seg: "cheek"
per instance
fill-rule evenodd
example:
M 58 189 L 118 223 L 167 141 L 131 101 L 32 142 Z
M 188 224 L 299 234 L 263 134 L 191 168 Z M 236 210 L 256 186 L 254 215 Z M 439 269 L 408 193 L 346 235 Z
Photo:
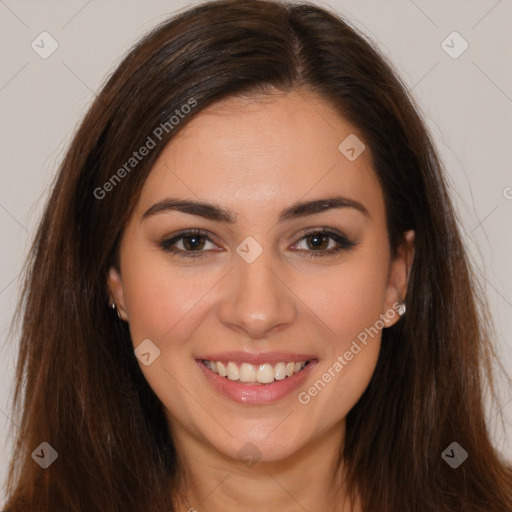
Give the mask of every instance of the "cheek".
M 209 292 L 213 288 L 219 277 L 205 273 L 200 276 L 191 268 L 182 270 L 165 263 L 165 259 L 153 251 L 137 252 L 133 251 L 123 262 L 125 304 L 129 315 L 129 328 L 134 348 L 147 338 L 159 348 L 159 356 L 149 365 L 138 364 L 148 383 L 167 409 L 179 414 L 184 413 L 183 422 L 189 422 L 186 411 L 192 406 L 187 393 L 182 393 L 184 382 L 193 382 L 197 377 L 191 364 L 190 344 L 208 305 Z
M 126 252 L 123 262 L 124 294 L 134 346 L 147 338 L 157 340 L 174 339 L 174 344 L 183 338 L 183 332 L 213 299 L 216 285 L 222 279 L 230 279 L 223 268 L 212 268 L 208 271 L 202 271 L 193 265 L 178 267 L 162 258 L 159 249 L 135 250 Z M 387 259 L 378 255 L 385 254 L 385 243 L 370 239 L 367 244 L 341 264 L 327 266 L 319 264 L 313 272 L 309 263 L 307 272 L 287 270 L 286 277 L 295 293 L 288 299 L 297 302 L 298 309 L 304 308 L 305 318 L 311 315 L 330 332 L 337 351 L 343 351 L 357 335 L 375 323 L 381 313 L 386 287 Z M 180 336 L 172 336 L 172 330 Z M 137 244 L 133 242 L 131 246 L 136 248 Z
M 358 257 L 352 259 L 323 277 L 316 276 L 315 287 L 303 287 L 300 293 L 311 308 L 328 328 L 328 337 L 323 339 L 326 357 L 321 363 L 316 380 L 299 397 L 299 402 L 309 408 L 310 413 L 323 419 L 322 424 L 330 425 L 346 415 L 359 399 L 368 385 L 374 372 L 379 355 L 381 335 L 383 324 L 381 316 L 385 312 L 382 308 L 387 286 L 388 260 L 377 255 L 387 253 L 377 251 L 375 246 L 371 251 L 361 251 Z
M 122 268 L 124 287 L 124 298 L 127 309 L 131 334 L 134 345 L 146 338 L 153 339 L 157 344 L 165 339 L 173 338 L 172 333 L 178 330 L 183 330 L 195 311 L 199 310 L 203 299 L 214 286 L 217 276 L 212 273 L 200 273 L 192 266 L 179 268 L 174 264 L 168 263 L 158 248 L 143 250 L 138 249 L 143 244 L 128 240 L 134 250 L 130 252 L 126 251 Z
M 344 264 L 332 267 L 329 272 L 317 273 L 313 278 L 297 283 L 297 294 L 328 328 L 332 336 L 333 344 L 338 352 L 348 350 L 352 340 L 367 328 L 372 327 L 384 312 L 382 308 L 386 294 L 388 266 L 387 259 L 375 256 L 376 252 L 362 251 Z

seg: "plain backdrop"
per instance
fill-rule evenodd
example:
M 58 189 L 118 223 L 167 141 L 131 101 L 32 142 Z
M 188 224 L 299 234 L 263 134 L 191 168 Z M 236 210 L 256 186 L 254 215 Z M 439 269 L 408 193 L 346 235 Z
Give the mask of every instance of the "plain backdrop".
M 468 248 L 486 291 L 496 327 L 496 350 L 508 373 L 512 375 L 512 257 L 511 219 L 512 215 L 512 72 L 512 2 L 508 0 L 449 1 L 445 0 L 333 0 L 313 3 L 335 10 L 375 41 L 394 66 L 418 102 L 444 162 Z M 53 178 L 75 128 L 106 78 L 141 35 L 173 13 L 198 2 L 172 1 L 111 1 L 107 0 L 53 1 L 0 0 L 0 106 L 1 110 L 0 221 L 1 244 L 0 275 L 1 346 L 0 351 L 0 484 L 4 482 L 12 447 L 8 434 L 9 427 L 16 428 L 9 409 L 18 340 L 10 338 L 8 330 L 20 284 L 19 275 Z M 498 374 L 501 403 L 499 408 L 488 407 L 489 423 L 497 448 L 512 461 L 512 391 Z M 45 59 L 32 47 L 45 37 L 45 52 L 58 43 L 58 48 Z M 500 408 L 505 418 L 504 425 L 496 421 Z

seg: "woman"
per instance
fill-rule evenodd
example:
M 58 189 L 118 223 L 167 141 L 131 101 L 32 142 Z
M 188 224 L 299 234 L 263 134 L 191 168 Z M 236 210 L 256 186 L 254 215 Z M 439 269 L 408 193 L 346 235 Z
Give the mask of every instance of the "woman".
M 12 460 L 6 508 L 12 511 L 309 510 L 354 512 L 505 511 L 512 510 L 512 473 L 491 444 L 484 420 L 483 389 L 491 380 L 493 353 L 438 158 L 423 124 L 405 90 L 377 50 L 339 18 L 313 5 L 229 0 L 198 5 L 155 28 L 127 55 L 90 108 L 64 159 L 35 240 L 23 295 L 22 331 L 15 400 L 20 414 L 16 457 Z

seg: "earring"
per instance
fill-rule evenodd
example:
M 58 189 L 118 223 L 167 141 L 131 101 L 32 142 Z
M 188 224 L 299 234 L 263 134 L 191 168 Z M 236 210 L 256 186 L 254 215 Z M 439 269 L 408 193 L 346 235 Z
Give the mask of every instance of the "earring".
M 115 301 L 113 301 L 111 305 L 111 308 L 116 312 L 119 319 L 121 319 L 121 317 L 118 310 L 117 309 Z
M 406 306 L 403 302 L 399 304 L 398 309 L 398 313 L 401 317 L 402 316 L 406 313 Z

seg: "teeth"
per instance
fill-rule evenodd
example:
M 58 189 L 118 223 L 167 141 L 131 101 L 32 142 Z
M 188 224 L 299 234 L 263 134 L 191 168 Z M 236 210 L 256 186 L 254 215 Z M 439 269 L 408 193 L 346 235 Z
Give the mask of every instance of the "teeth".
M 256 370 L 253 365 L 247 363 L 243 363 L 240 368 L 239 377 L 239 378 L 241 382 L 252 382 L 256 381 Z
M 238 367 L 235 363 L 231 362 L 230 361 L 227 365 L 227 378 L 234 381 L 239 379 L 239 371 Z
M 256 375 L 256 380 L 261 383 L 270 383 L 274 381 L 274 370 L 272 365 L 268 364 L 259 365 Z
M 225 377 L 227 376 L 227 374 L 225 366 L 221 362 L 217 362 L 216 364 L 217 368 L 217 372 L 220 376 Z M 213 368 L 209 368 L 212 369 L 213 372 Z
M 219 361 L 213 361 L 203 360 L 203 364 L 213 372 L 222 377 L 226 377 L 230 380 L 256 384 L 256 383 L 265 384 L 271 383 L 275 380 L 282 380 L 295 374 L 300 372 L 306 365 L 307 361 L 291 362 L 279 362 L 273 366 L 268 363 L 258 365 L 254 365 L 247 363 L 243 363 L 239 366 L 233 362 L 228 362 L 225 364 Z
M 287 376 L 286 371 L 286 367 L 285 363 L 277 363 L 274 368 L 274 376 L 275 380 L 282 380 Z

